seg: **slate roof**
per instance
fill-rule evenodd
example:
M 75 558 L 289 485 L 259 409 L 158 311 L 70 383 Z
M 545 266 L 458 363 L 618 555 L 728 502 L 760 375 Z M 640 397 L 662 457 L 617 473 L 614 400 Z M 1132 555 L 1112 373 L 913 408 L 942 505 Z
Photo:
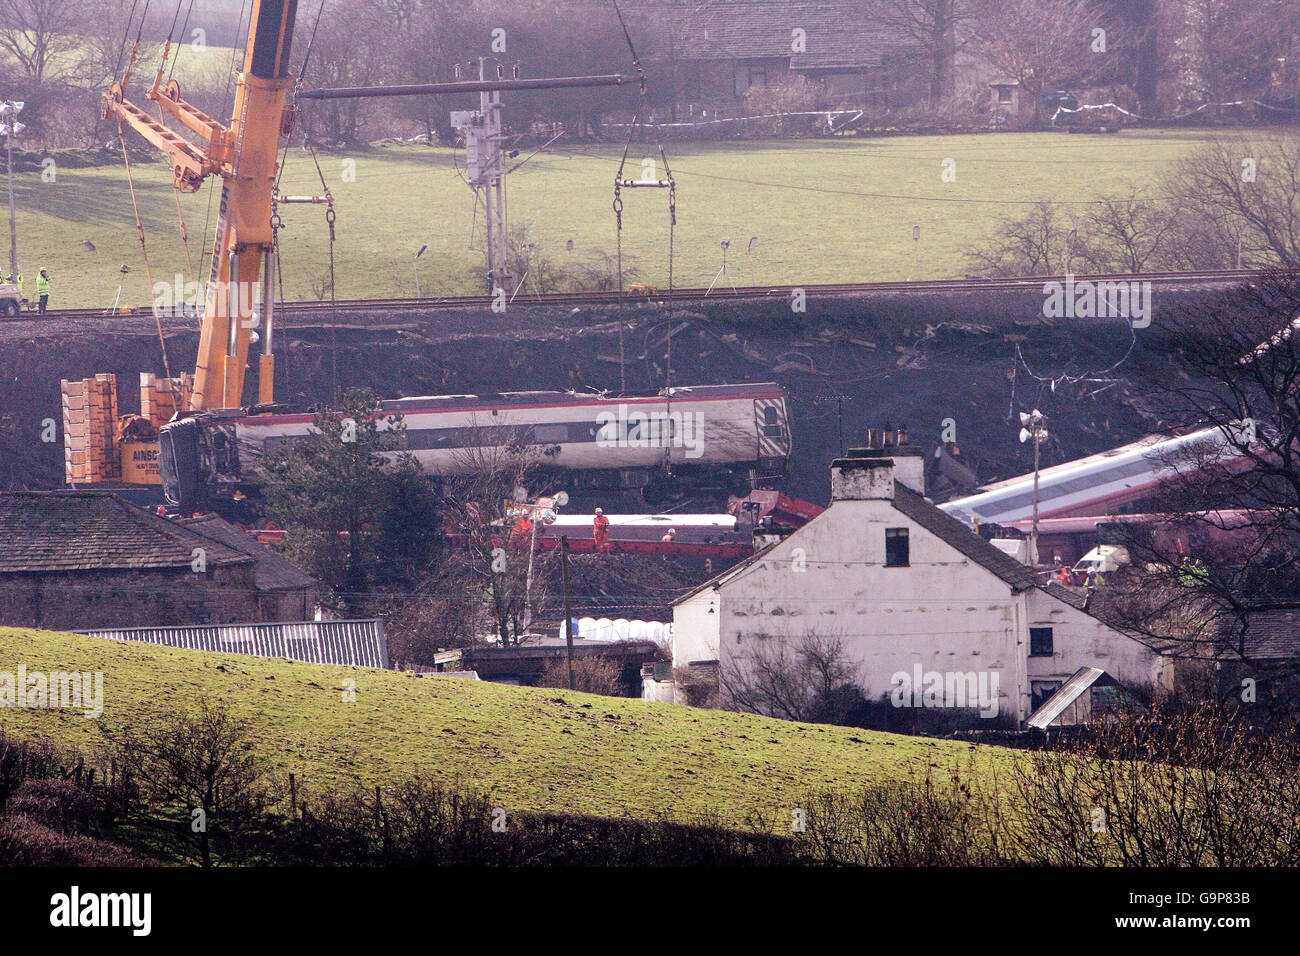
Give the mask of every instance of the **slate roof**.
M 256 561 L 254 572 L 254 585 L 260 591 L 303 590 L 315 588 L 317 581 L 279 554 L 255 541 L 245 532 L 214 514 L 177 521 L 181 526 L 252 558 Z
M 1277 610 L 1249 616 L 1243 644 L 1235 627 L 1225 626 L 1220 653 L 1237 657 L 1240 650 L 1247 661 L 1279 661 L 1300 659 L 1300 610 Z
M 131 505 L 112 492 L 0 492 L 0 573 L 28 573 L 138 569 L 188 569 L 194 559 L 194 548 L 203 548 L 209 568 L 250 563 L 254 557 Z
M 851 69 L 881 66 L 884 55 L 903 46 L 905 41 L 875 18 L 862 15 L 862 3 L 806 2 L 802 0 L 753 0 L 749 2 L 727 2 L 663 13 L 675 18 L 684 59 L 707 60 L 729 60 L 789 57 L 792 71 Z M 792 53 L 792 31 L 797 28 L 806 31 L 806 52 Z
M 942 511 L 922 496 L 896 481 L 893 504 L 895 509 L 1007 583 L 1017 590 L 1022 590 L 1035 586 L 1038 581 L 1032 569 L 1002 551 L 971 531 L 965 524 Z
M 1032 570 L 975 534 L 959 520 L 948 515 L 921 495 L 896 482 L 893 504 L 897 510 L 1003 580 L 1018 591 L 1037 586 L 1036 576 Z M 716 588 L 737 577 L 745 570 L 763 558 L 777 544 L 774 543 L 693 588 L 674 600 L 673 604 L 678 604 L 709 588 Z M 1082 599 L 1059 585 L 1046 585 L 1043 589 L 1082 610 Z M 822 520 L 828 511 L 811 520 Z

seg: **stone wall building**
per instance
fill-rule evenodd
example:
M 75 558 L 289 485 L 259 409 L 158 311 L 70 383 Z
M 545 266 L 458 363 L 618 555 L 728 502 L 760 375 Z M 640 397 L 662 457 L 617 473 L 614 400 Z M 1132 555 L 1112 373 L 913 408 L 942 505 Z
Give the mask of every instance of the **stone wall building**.
M 0 492 L 0 625 L 67 630 L 152 625 L 248 623 L 310 617 L 315 582 L 253 541 L 243 542 L 241 532 L 216 518 L 187 523 L 174 521 L 142 511 L 108 492 Z

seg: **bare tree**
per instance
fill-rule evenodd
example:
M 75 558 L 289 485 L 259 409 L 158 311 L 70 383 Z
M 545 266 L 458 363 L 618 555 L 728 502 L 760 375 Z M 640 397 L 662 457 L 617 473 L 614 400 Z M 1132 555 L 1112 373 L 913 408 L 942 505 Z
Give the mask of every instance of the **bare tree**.
M 967 46 L 971 38 L 970 28 L 980 11 L 980 0 L 887 0 L 882 9 L 882 18 L 885 23 L 917 43 L 927 60 L 930 106 L 935 104 L 954 92 L 954 62 L 958 53 Z
M 573 690 L 609 696 L 626 696 L 618 663 L 609 657 L 599 655 L 577 657 L 573 664 L 575 683 Z M 558 657 L 548 662 L 538 681 L 538 686 L 568 688 L 569 673 L 567 661 Z
M 1176 163 L 1164 186 L 1164 201 L 1169 210 L 1176 210 L 1180 231 L 1185 234 L 1177 245 L 1193 245 L 1205 259 L 1237 261 L 1245 268 L 1300 267 L 1300 140 L 1290 137 L 1264 140 L 1229 138 L 1214 140 Z M 1203 267 L 1212 267 L 1218 262 L 1207 262 Z
M 999 813 L 1004 842 L 1025 862 L 1056 866 L 1294 866 L 1300 858 L 1300 826 L 1295 809 L 1300 798 L 1300 755 L 1293 725 L 1262 733 L 1240 716 L 1227 720 L 1210 708 L 1178 709 L 1159 705 L 1150 711 L 1124 711 L 1064 751 L 1033 751 L 1010 767 L 1007 797 L 997 807 L 1015 806 L 1015 813 Z
M 830 723 L 843 722 L 862 701 L 859 670 L 839 637 L 808 634 L 797 638 L 779 637 L 757 637 L 750 639 L 752 648 L 742 657 L 726 660 L 719 673 L 723 704 L 727 708 L 791 720 Z
M 114 749 L 114 756 L 142 787 L 151 805 L 164 811 L 185 811 L 182 817 L 165 823 L 165 838 L 182 853 L 196 859 L 204 867 L 212 866 L 218 856 L 228 861 L 238 858 L 246 848 L 244 837 L 266 809 L 277 802 L 268 765 L 252 750 L 251 725 L 235 717 L 225 704 L 203 698 L 193 712 L 172 714 L 134 724 L 106 725 L 100 729 Z
M 1017 275 L 1050 275 L 1063 273 L 1068 266 L 1067 259 L 1082 252 L 1080 247 L 1071 248 L 1070 231 L 1075 231 L 1078 238 L 1077 219 L 1068 218 L 1065 208 L 1056 203 L 1038 202 L 1023 218 L 1005 221 L 985 245 L 974 249 L 969 256 L 972 267 L 986 274 L 1002 276 Z
M 1177 220 L 1158 199 L 1144 195 L 1134 189 L 1127 193 L 1103 196 L 1087 215 L 1087 234 L 1084 245 L 1089 261 L 1089 271 L 1104 273 L 1139 273 L 1158 267 L 1172 256 L 1177 234 Z
M 443 483 L 452 525 L 466 535 L 469 572 L 482 589 L 502 645 L 518 642 L 526 628 L 530 601 L 535 594 L 538 605 L 544 598 L 547 563 L 553 562 L 553 556 L 532 554 L 532 535 L 518 532 L 516 521 L 508 516 L 506 503 L 526 496 L 529 479 L 545 458 L 542 447 L 532 444 L 528 427 L 504 423 L 489 425 L 472 418 L 471 425 L 463 431 L 463 442 L 455 453 L 450 475 Z
M 1077 265 L 1073 271 L 1126 272 L 1244 268 L 1264 269 L 1300 267 L 1300 142 L 1292 138 L 1262 139 L 1223 138 L 1212 141 L 1176 162 L 1162 183 L 1148 194 L 1137 190 L 1105 196 L 1084 208 L 1041 201 L 1022 218 L 1005 221 L 985 244 L 970 253 L 971 266 L 994 275 L 1052 275 Z
M 1278 39 L 1289 35 L 1295 28 L 1294 21 L 1288 24 L 1287 7 L 1293 19 L 1298 12 L 1293 4 L 1252 0 L 1168 0 L 1161 7 L 1162 32 L 1169 40 L 1181 105 L 1219 104 L 1243 96 L 1257 96 L 1266 88 Z
M 1300 344 L 1295 333 L 1300 312 L 1300 273 L 1275 273 L 1245 288 L 1182 312 L 1165 332 L 1172 355 L 1162 377 L 1152 382 L 1144 399 L 1171 427 L 1210 429 L 1209 438 L 1161 458 L 1173 476 L 1146 509 L 1189 526 L 1194 537 L 1130 533 L 1131 571 L 1115 579 L 1108 598 L 1127 628 L 1174 644 L 1187 656 L 1250 661 L 1256 631 L 1277 615 L 1300 613 L 1300 387 Z
M 76 0 L 0 0 L 0 47 L 14 57 L 28 77 L 40 85 L 48 80 L 52 69 L 58 69 L 62 57 L 75 51 L 81 42 L 78 35 L 85 15 L 84 7 Z
M 1089 0 L 1007 0 L 988 6 L 980 25 L 980 35 L 985 55 L 996 68 L 1017 80 L 1024 91 L 1035 98 L 1034 122 L 1037 127 L 1043 123 L 1043 94 L 1066 82 L 1079 80 L 1091 74 L 1102 65 L 1095 61 L 1091 52 L 1094 29 L 1103 27 L 1102 19 Z

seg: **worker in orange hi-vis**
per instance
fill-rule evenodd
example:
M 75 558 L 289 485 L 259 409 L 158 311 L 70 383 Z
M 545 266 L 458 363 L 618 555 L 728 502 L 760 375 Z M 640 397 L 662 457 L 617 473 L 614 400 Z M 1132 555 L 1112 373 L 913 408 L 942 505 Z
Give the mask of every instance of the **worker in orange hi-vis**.
M 610 524 L 609 520 L 603 513 L 602 508 L 596 508 L 593 523 L 593 539 L 595 551 L 609 550 L 609 530 Z
M 511 533 L 511 539 L 512 543 L 530 541 L 533 528 L 533 523 L 531 517 L 526 514 L 519 518 L 513 527 Z
M 675 540 L 676 530 L 670 528 L 661 538 L 661 543 L 670 543 Z

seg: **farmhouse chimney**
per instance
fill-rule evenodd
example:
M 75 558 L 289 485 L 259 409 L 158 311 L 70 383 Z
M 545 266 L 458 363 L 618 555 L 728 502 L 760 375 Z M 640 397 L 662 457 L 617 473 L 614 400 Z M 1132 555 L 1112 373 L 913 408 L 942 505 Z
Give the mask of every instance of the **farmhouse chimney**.
M 924 458 L 921 448 L 909 443 L 906 429 L 901 427 L 896 429 L 868 429 L 866 447 L 850 449 L 846 457 L 835 460 L 832 464 L 832 500 L 893 500 L 896 482 L 919 494 L 924 494 Z
M 894 500 L 894 461 L 865 449 L 850 449 L 847 456 L 833 461 L 831 467 L 831 501 L 862 500 Z

